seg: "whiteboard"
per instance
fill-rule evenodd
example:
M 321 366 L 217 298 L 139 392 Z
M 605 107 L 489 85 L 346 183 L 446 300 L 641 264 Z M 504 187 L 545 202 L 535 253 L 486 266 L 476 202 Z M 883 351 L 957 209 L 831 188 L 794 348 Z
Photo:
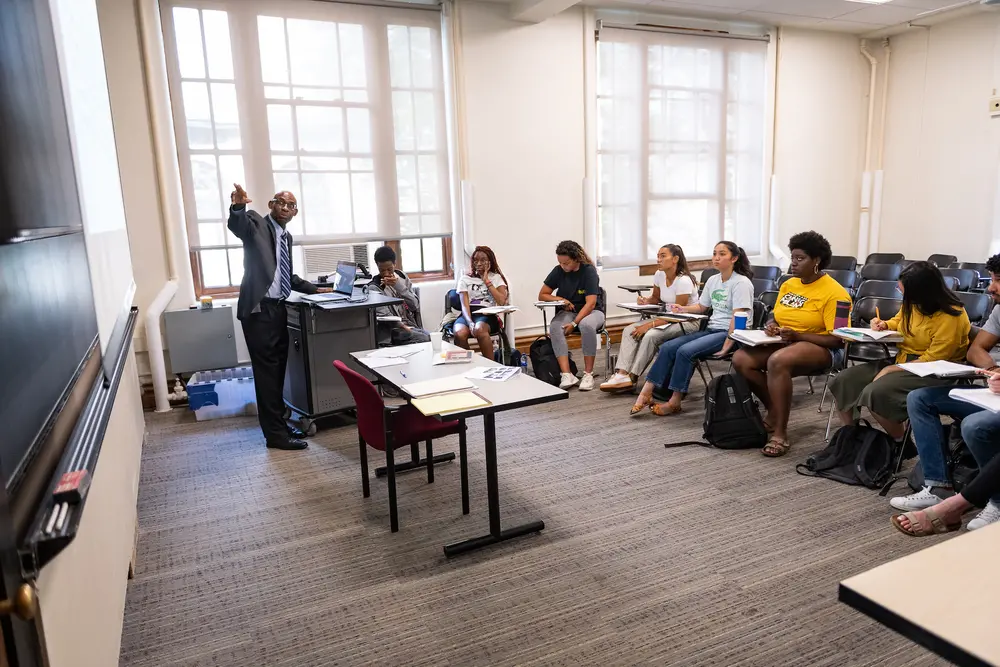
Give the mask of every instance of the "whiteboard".
M 50 0 L 54 28 L 82 216 L 102 354 L 106 349 L 119 318 L 132 304 L 135 288 L 111 110 L 97 10 L 96 0 Z

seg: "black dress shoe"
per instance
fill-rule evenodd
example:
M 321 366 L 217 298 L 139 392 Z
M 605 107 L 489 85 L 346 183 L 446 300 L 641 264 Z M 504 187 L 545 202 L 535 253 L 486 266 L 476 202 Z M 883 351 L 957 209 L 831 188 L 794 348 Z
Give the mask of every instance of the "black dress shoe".
M 295 439 L 304 439 L 307 435 L 299 428 L 288 425 L 286 427 L 289 437 Z
M 299 439 L 291 438 L 286 441 L 278 442 L 274 442 L 268 441 L 266 444 L 267 448 L 270 448 L 286 450 L 302 450 L 308 448 L 308 443 Z

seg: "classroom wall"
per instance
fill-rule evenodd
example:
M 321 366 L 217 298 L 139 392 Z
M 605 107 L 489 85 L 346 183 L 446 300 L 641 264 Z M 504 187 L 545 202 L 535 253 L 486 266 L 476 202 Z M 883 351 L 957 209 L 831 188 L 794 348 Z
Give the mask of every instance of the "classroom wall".
M 1000 12 L 991 11 L 892 37 L 885 151 L 885 179 L 883 219 L 879 237 L 880 250 L 901 250 L 907 257 L 924 258 L 935 252 L 954 254 L 964 261 L 985 261 L 991 242 L 1000 241 L 1000 228 L 996 227 L 998 186 L 1000 170 L 1000 118 L 990 118 L 987 103 L 1000 87 L 998 55 L 1000 48 Z

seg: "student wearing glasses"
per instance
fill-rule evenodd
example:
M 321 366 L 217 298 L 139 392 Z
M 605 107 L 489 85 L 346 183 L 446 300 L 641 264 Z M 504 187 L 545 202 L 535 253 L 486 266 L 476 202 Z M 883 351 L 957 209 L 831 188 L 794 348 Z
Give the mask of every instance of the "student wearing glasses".
M 454 323 L 453 328 L 456 345 L 469 350 L 469 338 L 476 337 L 481 353 L 489 359 L 494 359 L 494 351 L 490 333 L 501 331 L 499 319 L 496 315 L 476 314 L 475 309 L 493 306 L 504 306 L 508 304 L 509 294 L 505 277 L 491 248 L 487 246 L 477 246 L 473 251 L 469 270 L 459 280 L 456 290 L 461 301 L 461 314 Z

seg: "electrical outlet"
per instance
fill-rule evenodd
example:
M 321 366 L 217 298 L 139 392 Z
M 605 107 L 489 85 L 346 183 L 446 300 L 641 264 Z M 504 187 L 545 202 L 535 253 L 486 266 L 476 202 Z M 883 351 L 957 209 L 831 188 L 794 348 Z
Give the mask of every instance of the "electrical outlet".
M 992 97 L 989 101 L 989 111 L 991 116 L 994 117 L 1000 116 L 1000 97 Z

